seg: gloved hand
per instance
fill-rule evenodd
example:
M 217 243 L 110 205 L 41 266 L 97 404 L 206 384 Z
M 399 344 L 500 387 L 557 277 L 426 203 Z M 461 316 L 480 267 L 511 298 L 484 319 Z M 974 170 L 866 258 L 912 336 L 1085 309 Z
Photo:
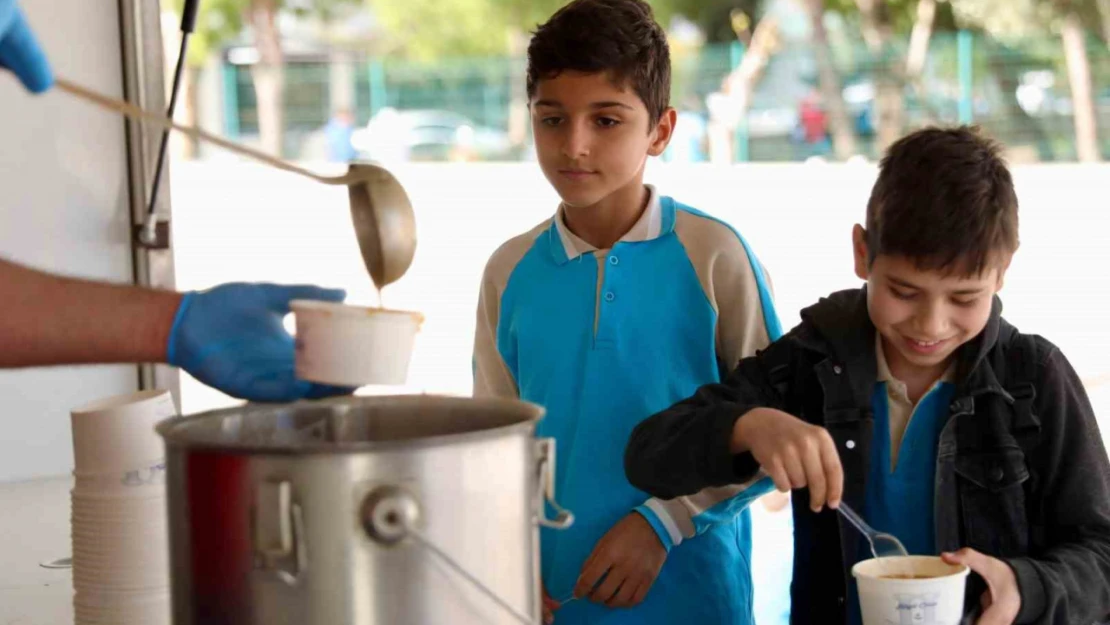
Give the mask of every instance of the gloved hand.
M 55 83 L 51 69 L 44 53 L 40 47 L 21 10 L 14 0 L 0 0 L 0 67 L 13 71 L 29 91 L 39 93 L 48 89 Z
M 207 291 L 186 293 L 176 314 L 170 334 L 167 353 L 167 362 L 184 370 L 202 382 L 236 398 L 265 402 L 285 402 L 305 398 L 311 399 L 350 393 L 355 389 L 317 384 L 296 379 L 294 371 L 294 339 L 283 327 L 283 316 L 290 312 L 290 300 L 307 299 L 341 302 L 346 296 L 344 290 L 322 288 L 309 285 L 291 286 L 237 283 L 221 285 Z

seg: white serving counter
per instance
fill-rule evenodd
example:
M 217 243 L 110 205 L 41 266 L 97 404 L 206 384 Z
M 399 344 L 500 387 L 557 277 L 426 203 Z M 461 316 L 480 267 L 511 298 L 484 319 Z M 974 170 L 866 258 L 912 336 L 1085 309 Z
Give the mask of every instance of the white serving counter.
M 39 563 L 70 557 L 70 506 L 69 493 L 72 483 L 70 476 L 18 482 L 0 483 L 0 625 L 66 625 L 73 622 L 71 573 L 69 569 L 44 569 Z

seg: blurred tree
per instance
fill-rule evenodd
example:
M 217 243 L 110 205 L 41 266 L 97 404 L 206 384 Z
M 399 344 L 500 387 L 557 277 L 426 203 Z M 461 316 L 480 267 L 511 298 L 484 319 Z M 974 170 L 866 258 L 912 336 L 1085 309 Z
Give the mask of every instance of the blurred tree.
M 978 26 L 997 39 L 1004 40 L 1050 34 L 1060 37 L 1072 101 L 1077 156 L 1080 161 L 1089 162 L 1100 160 L 1095 101 L 1084 24 L 1103 25 L 1102 3 L 1098 0 L 954 0 L 954 8 L 960 18 Z
M 933 33 L 939 30 L 954 30 L 955 22 L 951 4 L 946 0 L 825 0 L 828 10 L 840 14 L 849 24 L 859 28 L 868 53 L 871 78 L 875 86 L 874 115 L 878 149 L 883 150 L 906 131 L 906 94 L 908 89 L 915 91 L 924 105 L 928 101 L 921 81 Z M 900 44 L 908 38 L 909 43 L 904 50 Z
M 849 116 L 843 95 L 842 81 L 835 65 L 833 54 L 824 20 L 825 14 L 825 0 L 804 0 L 809 14 L 815 59 L 818 71 L 818 84 L 821 98 L 828 113 L 828 123 L 835 157 L 839 160 L 846 160 L 857 153 L 857 147 L 854 126 Z
M 198 4 L 198 10 L 195 28 L 189 39 L 187 54 L 183 70 L 179 97 L 182 104 L 182 122 L 193 126 L 198 122 L 198 105 L 197 84 L 201 70 L 213 55 L 226 43 L 239 35 L 243 28 L 240 0 L 204 0 Z M 196 139 L 190 136 L 183 138 L 183 158 L 195 158 L 198 150 Z M 174 0 L 172 8 L 179 24 L 185 0 Z M 174 30 L 180 36 L 180 31 L 175 23 Z M 176 57 L 169 61 L 176 63 Z M 179 48 L 179 40 L 174 47 Z
M 749 37 L 754 30 L 759 19 L 763 14 L 765 6 L 770 0 L 648 0 L 652 6 L 660 23 L 667 26 L 675 15 L 680 15 L 699 26 L 704 33 L 707 43 L 730 43 L 737 40 L 736 25 L 733 20 L 736 15 L 745 15 L 749 21 L 746 28 L 742 30 L 747 32 Z

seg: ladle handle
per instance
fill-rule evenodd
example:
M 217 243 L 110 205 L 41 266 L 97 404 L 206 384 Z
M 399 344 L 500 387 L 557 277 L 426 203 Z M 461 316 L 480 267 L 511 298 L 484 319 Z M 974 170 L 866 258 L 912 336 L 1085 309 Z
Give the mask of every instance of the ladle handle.
M 196 139 L 217 145 L 227 150 L 259 161 L 276 168 L 310 178 L 318 182 L 329 185 L 345 185 L 357 181 L 358 177 L 347 174 L 338 176 L 323 176 L 278 158 L 207 132 L 196 127 L 179 124 L 159 114 L 153 113 L 127 102 L 104 95 L 59 77 L 55 82 L 58 88 L 71 95 L 109 110 L 120 113 L 130 118 L 147 122 L 168 130 L 174 130 Z

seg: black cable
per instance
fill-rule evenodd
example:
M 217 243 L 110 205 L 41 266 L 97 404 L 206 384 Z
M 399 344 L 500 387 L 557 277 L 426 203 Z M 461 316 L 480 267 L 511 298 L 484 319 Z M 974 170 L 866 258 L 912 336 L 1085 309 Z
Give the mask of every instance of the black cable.
M 169 130 L 163 130 L 157 163 L 152 184 L 148 216 L 153 215 L 155 211 L 155 206 L 160 185 L 169 138 Z M 183 71 L 184 61 L 187 49 L 188 33 L 182 33 L 181 45 L 178 60 L 176 65 L 171 93 L 171 97 L 167 112 L 167 118 L 172 119 L 176 105 L 179 87 Z
M 194 30 L 199 0 L 186 0 L 182 12 L 180 49 L 176 64 L 167 114 L 167 118 L 173 119 L 175 110 L 187 52 L 189 36 Z M 153 180 L 148 211 L 148 220 L 153 218 L 155 211 L 155 206 L 163 170 L 168 144 L 169 130 L 165 129 L 162 134 L 158 158 Z

